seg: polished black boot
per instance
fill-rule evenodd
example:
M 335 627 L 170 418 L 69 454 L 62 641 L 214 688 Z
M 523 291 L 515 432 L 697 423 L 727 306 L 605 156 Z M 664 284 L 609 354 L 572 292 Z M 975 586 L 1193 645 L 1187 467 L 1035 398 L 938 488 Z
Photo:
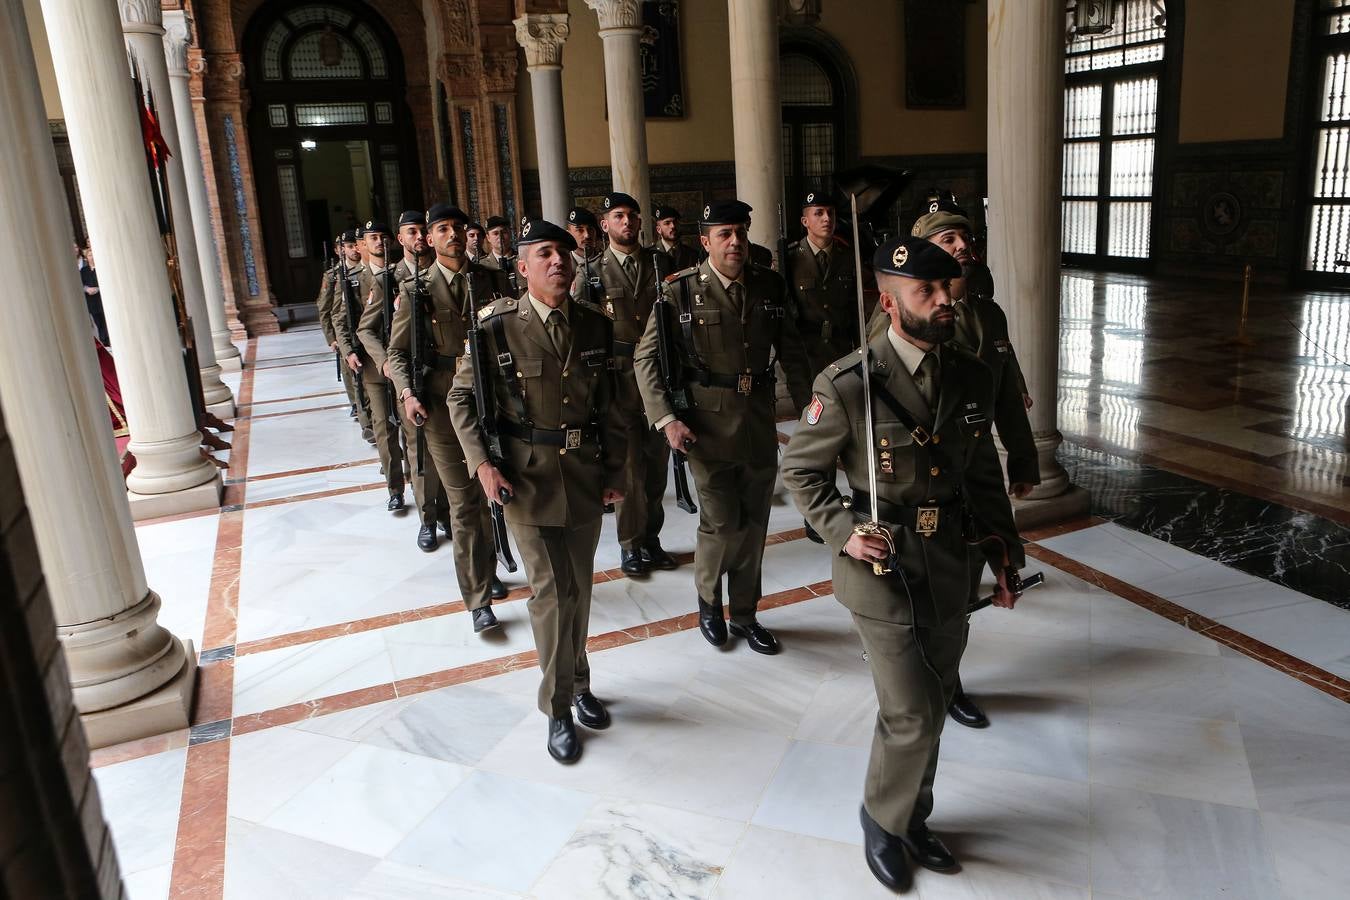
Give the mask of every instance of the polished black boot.
M 905 836 L 898 838 L 917 863 L 933 871 L 944 872 L 954 870 L 957 866 L 956 860 L 942 842 L 924 824 L 908 830 Z
M 948 712 L 951 718 L 958 723 L 971 728 L 987 728 L 990 722 L 984 713 L 963 690 L 958 688 L 948 708 Z
M 864 851 L 867 864 L 872 873 L 884 886 L 898 893 L 907 891 L 911 885 L 911 876 L 905 854 L 905 848 L 900 839 L 888 832 L 872 819 L 864 806 L 860 810 L 860 819 L 864 836 Z
M 435 550 L 439 543 L 434 525 L 423 525 L 419 529 L 417 540 L 417 546 L 425 552 L 431 552 Z
M 649 568 L 640 551 L 621 548 L 621 564 L 620 568 L 623 573 L 630 576 L 643 575 L 649 573 Z
M 387 505 L 387 510 L 392 512 L 404 510 L 405 506 L 405 501 L 402 491 L 398 492 L 390 492 L 389 499 Z
M 490 596 L 492 600 L 501 600 L 506 598 L 509 592 L 507 588 L 501 580 L 494 574 L 491 580 L 490 591 Z
M 438 522 L 439 529 L 443 534 L 446 539 L 451 539 L 452 535 L 452 528 L 449 519 L 443 519 Z
M 576 733 L 574 722 L 570 715 L 564 718 L 550 718 L 547 748 L 550 755 L 560 763 L 569 764 L 574 762 L 579 758 L 581 751 L 581 745 Z
M 586 727 L 596 730 L 606 729 L 611 723 L 611 717 L 605 706 L 593 693 L 587 691 L 574 695 L 573 703 L 576 713 L 576 720 Z
M 659 539 L 652 539 L 641 549 L 642 558 L 650 569 L 673 570 L 678 567 L 678 563 L 674 557 L 662 548 Z
M 730 633 L 746 640 L 748 646 L 756 652 L 767 655 L 776 655 L 781 648 L 777 640 L 769 630 L 756 621 L 743 625 L 732 621 L 729 626 Z
M 473 629 L 475 633 L 481 633 L 487 630 L 493 629 L 498 627 L 499 623 L 495 615 L 490 606 L 485 606 L 472 611 L 472 615 Z
M 699 620 L 699 629 L 707 641 L 714 646 L 721 647 L 727 642 L 728 636 L 727 625 L 723 616 L 721 604 L 709 605 L 700 598 L 698 602 Z

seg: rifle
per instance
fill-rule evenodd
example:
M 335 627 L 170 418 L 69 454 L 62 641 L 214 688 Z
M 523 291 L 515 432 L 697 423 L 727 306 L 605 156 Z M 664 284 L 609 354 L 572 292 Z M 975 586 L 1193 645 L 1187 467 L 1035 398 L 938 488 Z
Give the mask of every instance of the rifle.
M 356 291 L 355 285 L 348 273 L 345 257 L 340 250 L 339 255 L 340 278 L 342 294 L 342 300 L 351 332 L 355 336 L 355 323 L 359 321 L 362 309 L 362 305 Z M 358 402 L 368 408 L 368 402 L 362 380 L 353 371 L 353 381 Z M 345 360 L 341 360 L 341 350 L 339 350 L 339 373 Z
M 658 345 L 658 360 L 662 382 L 677 416 L 693 407 L 683 380 L 683 371 L 670 327 L 669 316 L 673 308 L 669 295 L 669 286 L 663 278 L 659 268 L 659 256 L 653 255 L 657 293 L 652 315 L 656 317 Z M 678 507 L 690 514 L 696 513 L 698 508 L 693 499 L 687 476 L 685 451 L 677 449 L 671 453 L 673 477 Z
M 394 312 L 394 298 L 393 293 L 396 286 L 392 267 L 386 266 L 378 277 L 382 292 L 383 333 L 382 342 L 387 351 L 392 330 L 392 319 Z M 397 429 L 398 438 L 406 454 L 406 437 L 402 432 L 398 408 L 397 396 L 391 379 L 384 378 L 384 387 L 388 404 L 388 421 L 391 427 Z
M 413 270 L 413 286 L 409 293 L 410 311 L 410 333 L 409 374 L 411 395 L 421 402 L 424 389 L 425 373 L 424 369 L 425 355 L 424 338 L 422 334 L 421 319 L 423 300 L 423 289 L 418 257 L 414 257 Z M 426 445 L 424 432 L 422 426 L 425 420 L 419 415 L 414 415 L 414 423 L 416 427 L 415 448 L 415 474 L 420 477 L 424 474 L 425 468 L 424 462 Z
M 474 375 L 473 386 L 475 404 L 480 425 L 484 435 L 488 458 L 491 464 L 500 470 L 505 466 L 505 456 L 500 432 L 497 426 L 497 414 L 494 395 L 489 380 L 487 341 L 479 322 L 471 269 L 465 268 L 465 274 L 469 314 L 468 340 Z M 494 547 L 498 561 L 511 573 L 517 572 L 517 564 L 512 555 L 503 508 L 513 497 L 502 487 L 497 498 L 489 500 Z
M 342 361 L 340 351 L 334 350 L 335 355 L 336 373 L 338 382 L 342 382 Z M 321 257 L 324 263 L 334 261 L 336 266 L 336 259 L 328 257 L 328 245 L 325 240 L 322 245 Z M 335 241 L 335 250 L 339 247 L 340 241 Z M 324 278 L 327 278 L 330 270 L 325 270 Z
M 1007 570 L 1006 575 L 1009 592 L 1014 596 L 1018 596 L 1027 589 L 1041 585 L 1044 580 L 1043 573 L 1037 572 L 1023 579 L 1016 570 Z M 990 594 L 971 603 L 965 613 L 968 615 L 992 605 L 995 594 Z

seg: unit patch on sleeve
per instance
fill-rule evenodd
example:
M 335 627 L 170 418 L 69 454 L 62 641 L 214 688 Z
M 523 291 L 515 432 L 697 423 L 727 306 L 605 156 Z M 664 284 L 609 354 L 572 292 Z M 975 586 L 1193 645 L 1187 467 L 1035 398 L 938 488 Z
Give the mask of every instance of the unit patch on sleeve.
M 817 394 L 813 394 L 812 401 L 807 408 L 806 415 L 806 420 L 809 425 L 816 425 L 819 421 L 823 413 L 823 402 Z

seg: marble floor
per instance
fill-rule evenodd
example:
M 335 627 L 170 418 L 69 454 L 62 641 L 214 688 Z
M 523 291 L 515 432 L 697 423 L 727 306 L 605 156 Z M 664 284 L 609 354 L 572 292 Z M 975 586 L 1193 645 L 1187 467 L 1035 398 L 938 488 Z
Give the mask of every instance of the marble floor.
M 427 555 L 414 548 L 414 521 L 386 513 L 373 450 L 356 435 L 318 332 L 298 330 L 249 342 L 244 371 L 231 377 L 240 403 L 223 510 L 137 526 L 149 581 L 164 599 L 162 622 L 201 649 L 201 674 L 192 729 L 95 753 L 95 773 L 132 900 L 172 897 L 307 898 L 841 898 L 886 896 L 863 864 L 856 815 L 876 704 L 849 616 L 831 595 L 828 554 L 802 537 L 800 518 L 781 494 L 772 509 L 762 617 L 786 647 L 778 658 L 710 648 L 696 632 L 687 567 L 640 580 L 621 576 L 611 519 L 601 539 L 591 629 L 593 683 L 616 719 L 611 730 L 587 734 L 582 762 L 561 768 L 546 757 L 522 577 L 507 577 L 513 596 L 496 607 L 504 627 L 488 641 L 474 636 L 457 596 L 449 545 Z M 993 719 L 989 730 L 945 729 L 933 824 L 964 862 L 959 875 L 918 874 L 916 897 L 1335 898 L 1350 881 L 1350 616 L 1342 520 L 1319 514 L 1343 501 L 1326 483 L 1304 495 L 1268 474 L 1243 491 L 1244 470 L 1225 467 L 1223 484 L 1171 459 L 1156 435 L 1130 445 L 1072 410 L 1136 404 L 1140 423 L 1255 454 L 1239 404 L 1186 418 L 1188 395 L 1159 388 L 1158 362 L 1141 360 L 1132 396 L 1126 378 L 1094 379 L 1092 350 L 1081 386 L 1067 364 L 1061 399 L 1065 465 L 1094 492 L 1094 518 L 1029 535 L 1029 568 L 1047 577 L 1013 612 L 990 609 L 975 615 L 962 678 Z M 1118 276 L 1099 276 L 1082 310 L 1066 285 L 1065 338 L 1109 345 L 1123 332 L 1110 317 L 1112 286 L 1144 287 L 1141 333 L 1172 288 Z M 1262 515 L 1266 535 L 1302 528 L 1296 549 L 1246 548 L 1205 534 Z M 669 502 L 664 544 L 687 560 L 697 522 Z M 1263 472 L 1305 438 L 1258 431 Z M 1279 407 L 1281 380 L 1269 378 L 1258 401 Z M 1192 355 L 1181 336 L 1171 336 L 1173 358 Z M 1308 558 L 1323 565 L 1299 581 Z M 1205 416 L 1233 421 L 1209 431 Z

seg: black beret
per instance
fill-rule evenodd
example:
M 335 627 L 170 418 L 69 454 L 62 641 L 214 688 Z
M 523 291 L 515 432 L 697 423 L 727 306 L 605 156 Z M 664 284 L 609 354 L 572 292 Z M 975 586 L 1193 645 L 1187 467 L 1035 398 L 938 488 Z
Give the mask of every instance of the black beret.
M 390 230 L 387 225 L 380 221 L 374 220 L 365 222 L 364 231 L 368 234 L 374 232 L 385 234 L 389 234 Z
M 655 206 L 653 212 L 654 221 L 658 222 L 668 218 L 679 220 L 681 217 L 679 210 L 671 206 Z
M 364 228 L 361 226 L 357 226 L 354 231 L 355 237 L 358 240 L 364 236 L 365 232 Z
M 749 221 L 752 207 L 742 201 L 734 200 L 717 201 L 705 206 L 702 211 L 700 223 L 706 226 L 730 224 L 745 224 Z
M 402 213 L 398 221 L 398 225 L 400 228 L 405 225 L 414 224 L 425 225 L 425 212 L 418 210 L 407 210 Z
M 477 230 L 481 232 L 486 232 L 482 224 L 477 222 L 471 222 L 466 226 L 466 230 Z
M 499 227 L 510 227 L 510 224 L 504 217 L 495 215 L 488 218 L 486 224 L 487 231 Z
M 349 230 L 341 233 L 338 237 L 340 243 L 350 243 L 354 242 L 358 239 L 359 235 L 356 230 Z
M 833 207 L 837 205 L 836 200 L 832 192 L 823 188 L 818 187 L 807 190 L 801 197 L 801 203 L 800 205 L 802 209 L 813 206 L 824 206 Z
M 602 203 L 602 207 L 605 212 L 619 208 L 628 208 L 637 213 L 641 212 L 640 206 L 636 199 L 626 193 L 620 192 L 612 192 L 604 196 Z
M 517 244 L 522 247 L 533 243 L 550 242 L 556 242 L 564 246 L 567 250 L 572 251 L 577 250 L 577 243 L 571 234 L 565 229 L 543 219 L 535 219 L 526 222 L 523 226 Z
M 583 207 L 575 207 L 569 211 L 567 219 L 569 224 L 580 226 L 588 226 L 598 229 L 599 227 L 597 218 L 590 210 Z
M 468 215 L 458 208 L 442 202 L 434 205 L 427 211 L 426 224 L 428 228 L 444 220 L 458 221 L 462 224 L 468 224 Z
M 928 281 L 958 278 L 962 274 L 960 265 L 952 256 L 935 244 L 920 238 L 906 236 L 893 238 L 878 248 L 873 257 L 873 268 L 879 274 L 889 274 Z

